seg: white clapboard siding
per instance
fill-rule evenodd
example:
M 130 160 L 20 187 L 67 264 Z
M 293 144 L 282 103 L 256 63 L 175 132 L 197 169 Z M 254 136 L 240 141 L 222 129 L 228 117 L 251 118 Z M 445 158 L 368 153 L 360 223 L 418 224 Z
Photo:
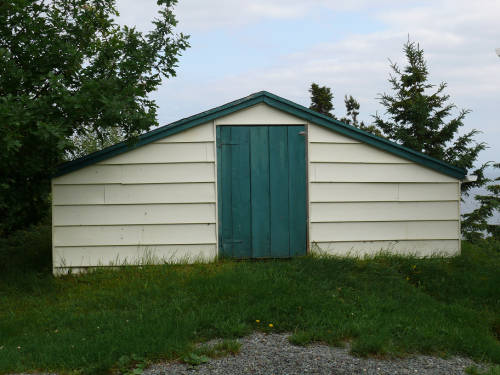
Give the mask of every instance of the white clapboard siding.
M 443 202 L 346 202 L 324 203 L 311 203 L 310 210 L 310 218 L 311 222 L 334 222 L 357 221 L 397 221 L 420 220 L 458 220 L 458 202 L 454 201 L 447 201 Z
M 123 204 L 172 203 L 184 203 L 215 202 L 215 183 L 189 183 L 175 184 L 132 184 L 128 185 L 116 184 L 105 185 L 105 204 Z
M 448 256 L 458 254 L 460 247 L 459 240 L 406 240 L 402 241 L 377 241 L 355 242 L 322 242 L 314 243 L 311 247 L 311 251 L 315 253 L 342 256 L 348 255 L 353 256 L 359 256 L 372 255 L 381 252 L 388 252 L 398 254 L 422 256 L 443 255 Z
M 443 239 L 458 239 L 458 220 L 452 221 L 418 221 L 358 222 L 332 223 L 310 223 L 310 229 L 311 233 L 310 237 L 312 242 L 354 241 L 394 240 Z
M 312 124 L 308 128 L 308 139 L 311 144 L 316 142 L 323 143 L 361 143 L 354 139 L 340 134 L 323 127 Z
M 54 247 L 69 246 L 97 246 L 130 245 L 158 245 L 175 244 L 179 245 L 184 244 L 203 244 L 216 243 L 215 224 L 168 224 L 164 225 L 121 225 L 111 226 L 54 226 Z
M 214 183 L 159 184 L 127 184 L 79 185 L 53 185 L 53 205 L 75 205 L 98 204 L 137 204 L 168 203 L 196 203 L 215 202 L 215 188 Z
M 264 103 L 260 103 L 245 109 L 240 110 L 231 114 L 222 117 L 215 120 L 215 125 L 289 125 L 306 124 L 306 121 L 271 107 Z
M 333 182 L 329 183 L 311 183 L 309 190 L 309 198 L 311 203 L 316 202 L 338 202 L 361 201 L 397 201 L 399 185 L 398 183 L 344 183 Z
M 54 206 L 53 211 L 54 218 L 53 222 L 55 226 L 74 225 L 115 225 L 138 224 L 172 224 L 195 223 L 215 223 L 215 203 L 210 203 L 188 204 L 181 203 L 179 204 L 156 204 L 112 205 Z
M 56 247 L 53 254 L 54 258 L 54 267 L 85 267 L 90 265 L 111 266 L 128 265 L 133 264 L 170 263 L 204 261 L 212 261 L 217 255 L 216 244 L 199 244 L 197 245 L 166 245 L 144 246 L 113 246 L 63 247 Z
M 52 205 L 77 204 L 105 204 L 105 185 L 52 185 Z
M 205 143 L 176 143 L 168 144 L 164 143 L 147 145 L 113 157 L 98 163 L 98 165 L 111 164 L 134 164 L 157 163 L 169 163 L 192 162 L 201 162 L 214 161 L 214 146 L 210 141 Z
M 53 180 L 53 184 L 77 184 L 128 183 L 168 183 L 191 182 L 211 182 L 215 181 L 214 162 L 208 162 L 206 163 L 189 163 L 167 164 L 139 164 L 117 165 L 92 165 L 69 174 L 58 177 Z
M 460 188 L 458 180 L 452 183 L 430 184 L 407 184 L 403 183 L 399 184 L 399 200 L 405 201 L 433 200 L 439 200 L 443 201 L 448 200 L 453 200 L 460 201 L 461 197 Z
M 346 143 L 342 144 L 328 143 L 311 143 L 309 147 L 309 152 L 310 162 L 333 162 L 356 163 L 412 163 L 408 160 L 366 145 L 364 144 Z
M 339 202 L 362 201 L 441 201 L 458 200 L 458 182 L 436 184 L 430 183 L 311 183 L 309 194 L 311 203 L 316 202 Z
M 310 163 L 310 181 L 313 182 L 455 182 L 456 179 L 423 167 L 416 164 L 365 164 L 343 163 Z
M 160 139 L 154 142 L 154 144 L 165 143 L 186 143 L 193 142 L 191 143 L 202 142 L 213 142 L 215 139 L 213 125 L 212 121 L 204 124 L 196 126 L 173 135 L 166 137 Z

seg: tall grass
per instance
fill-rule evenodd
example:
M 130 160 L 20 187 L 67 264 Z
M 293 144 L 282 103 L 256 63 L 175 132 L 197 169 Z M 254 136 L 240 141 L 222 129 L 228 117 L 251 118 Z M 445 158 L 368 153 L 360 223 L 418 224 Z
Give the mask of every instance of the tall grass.
M 120 358 L 137 356 L 148 360 L 185 358 L 192 349 L 192 343 L 218 337 L 230 339 L 255 331 L 292 332 L 291 342 L 303 345 L 313 341 L 320 341 L 336 345 L 349 340 L 356 355 L 403 355 L 416 352 L 442 355 L 459 354 L 500 364 L 499 328 L 500 324 L 500 247 L 498 242 L 484 242 L 478 245 L 464 244 L 462 255 L 454 258 L 433 258 L 421 259 L 383 255 L 368 259 L 351 259 L 311 256 L 283 261 L 247 262 L 223 262 L 208 264 L 125 267 L 115 271 L 99 270 L 85 275 L 54 278 L 48 274 L 38 274 L 23 281 L 18 277 L 0 278 L 0 373 L 36 370 L 91 373 L 104 373 L 117 366 Z

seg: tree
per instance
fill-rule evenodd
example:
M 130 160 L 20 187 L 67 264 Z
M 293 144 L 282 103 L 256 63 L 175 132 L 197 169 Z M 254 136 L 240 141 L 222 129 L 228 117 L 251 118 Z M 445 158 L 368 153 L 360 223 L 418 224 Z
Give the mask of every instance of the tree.
M 174 77 L 179 55 L 189 46 L 187 36 L 174 33 L 177 22 L 172 10 L 177 0 L 157 0 L 160 8 L 157 18 L 153 20 L 153 30 L 144 34 L 133 28 L 117 25 L 113 18 L 118 15 L 114 0 L 8 0 L 0 4 L 0 135 L 2 143 L 0 154 L 0 214 L 2 218 L 0 225 L 0 235 L 36 222 L 45 214 L 50 190 L 50 177 L 63 158 L 75 150 L 70 137 L 106 133 L 106 129 L 116 128 L 132 141 L 141 133 L 156 125 L 156 103 L 147 96 L 160 85 L 163 78 Z
M 113 127 L 108 129 L 104 129 L 97 131 L 90 131 L 82 135 L 78 135 L 74 134 L 71 138 L 73 146 L 72 151 L 66 156 L 69 160 L 81 157 L 94 152 L 98 151 L 115 144 L 126 140 L 126 136 L 123 132 L 121 128 Z
M 456 106 L 448 101 L 450 96 L 443 93 L 447 85 L 443 82 L 436 86 L 428 82 L 428 70 L 423 51 L 418 44 L 408 40 L 403 49 L 408 64 L 402 69 L 396 64 L 391 62 L 392 73 L 389 79 L 394 92 L 393 96 L 385 93 L 379 96 L 380 103 L 384 106 L 389 117 L 387 121 L 377 114 L 374 116 L 376 125 L 388 139 L 392 140 L 404 146 L 457 166 L 469 170 L 473 168 L 479 154 L 485 147 L 485 143 L 477 143 L 474 138 L 478 131 L 472 130 L 462 135 L 458 135 L 459 129 L 464 125 L 463 121 L 470 110 L 460 110 L 456 116 L 451 116 Z M 485 164 L 474 171 L 479 179 L 474 183 L 462 184 L 462 191 L 466 194 L 469 189 L 475 186 L 481 186 L 484 182 L 484 172 Z
M 311 104 L 309 108 L 330 117 L 335 118 L 335 117 L 331 112 L 335 109 L 332 102 L 333 98 L 333 95 L 330 88 L 323 86 L 321 87 L 315 83 L 312 83 L 309 91 L 311 95 Z
M 339 120 L 345 123 L 359 128 L 365 131 L 370 132 L 378 136 L 384 136 L 377 127 L 373 125 L 365 125 L 363 121 L 358 122 L 358 118 L 360 107 L 359 103 L 352 95 L 346 96 L 345 94 L 344 101 L 346 109 L 346 116 Z
M 490 223 L 489 221 L 495 214 L 500 212 L 500 175 L 493 180 L 489 179 L 486 181 L 490 183 L 486 188 L 488 194 L 483 195 L 479 194 L 475 195 L 475 199 L 479 204 L 478 208 L 469 213 L 463 215 L 462 226 L 462 230 L 466 239 L 470 241 L 476 241 L 483 238 L 486 234 L 496 240 L 500 240 L 500 225 Z M 494 168 L 500 169 L 500 163 L 493 164 Z

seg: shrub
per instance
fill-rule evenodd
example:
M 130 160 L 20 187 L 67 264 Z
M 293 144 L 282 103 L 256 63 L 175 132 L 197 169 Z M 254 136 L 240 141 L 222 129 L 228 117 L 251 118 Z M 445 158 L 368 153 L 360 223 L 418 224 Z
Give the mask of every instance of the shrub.
M 39 224 L 31 226 L 26 229 L 16 231 L 7 237 L 0 238 L 0 274 L 6 274 L 19 271 L 31 271 L 40 272 L 50 270 L 52 261 L 51 248 L 51 227 L 49 219 Z

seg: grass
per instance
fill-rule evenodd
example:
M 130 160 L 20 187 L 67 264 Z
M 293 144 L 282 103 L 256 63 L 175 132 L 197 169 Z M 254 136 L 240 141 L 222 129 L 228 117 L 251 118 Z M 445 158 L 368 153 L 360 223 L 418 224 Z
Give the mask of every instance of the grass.
M 471 367 L 466 369 L 466 373 L 470 375 L 500 375 L 500 366 L 493 366 L 488 369 L 483 371 L 478 369 L 475 367 Z
M 139 374 L 144 364 L 163 359 L 175 359 L 202 363 L 207 357 L 235 353 L 240 349 L 233 341 L 225 341 L 225 347 L 196 347 L 195 343 L 217 338 L 230 340 L 258 330 L 266 332 L 292 332 L 291 342 L 302 345 L 315 341 L 338 345 L 347 340 L 351 342 L 352 352 L 358 355 L 399 356 L 417 352 L 444 356 L 458 354 L 500 364 L 500 243 L 491 241 L 476 245 L 464 244 L 462 255 L 454 258 L 415 258 L 380 255 L 372 259 L 348 259 L 310 256 L 283 261 L 239 262 L 227 261 L 209 264 L 125 267 L 117 271 L 101 270 L 81 276 L 52 277 L 46 273 L 12 272 L 0 275 L 0 373 L 41 370 L 65 373 L 106 373 L 112 370 L 124 373 L 126 368 Z

